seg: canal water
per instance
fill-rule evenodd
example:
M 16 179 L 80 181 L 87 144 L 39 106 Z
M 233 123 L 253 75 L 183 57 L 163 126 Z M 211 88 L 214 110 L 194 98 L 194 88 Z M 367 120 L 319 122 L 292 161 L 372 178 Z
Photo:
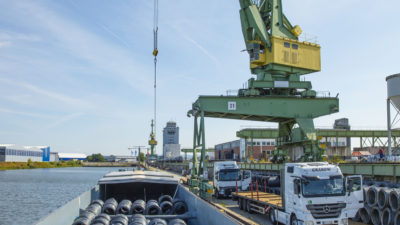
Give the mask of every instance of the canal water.
M 108 172 L 112 171 L 116 171 L 120 168 L 103 168 L 78 167 L 74 168 L 56 168 L 44 169 L 14 170 L 0 171 L 0 225 L 26 225 L 33 224 L 46 215 L 93 187 L 101 177 Z

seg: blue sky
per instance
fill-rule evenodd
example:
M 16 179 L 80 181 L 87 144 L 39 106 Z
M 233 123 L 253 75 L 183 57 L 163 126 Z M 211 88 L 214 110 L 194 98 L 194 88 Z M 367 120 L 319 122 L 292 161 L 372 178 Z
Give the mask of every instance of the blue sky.
M 53 151 L 113 154 L 128 154 L 127 146 L 147 144 L 153 112 L 153 59 L 151 54 L 153 49 L 153 1 L 147 0 L 116 1 L 96 0 L 79 1 L 75 0 L 54 1 L 42 0 L 24 0 L 12 1 L 0 0 L 0 96 L 0 143 L 13 143 L 23 145 L 50 145 Z M 316 119 L 316 126 L 332 126 L 335 118 L 348 117 L 354 128 L 384 128 L 386 123 L 386 76 L 399 72 L 399 15 L 400 1 L 390 0 L 380 3 L 370 0 L 339 0 L 335 1 L 315 0 L 283 0 L 285 14 L 293 24 L 299 24 L 305 33 L 317 36 L 322 49 L 322 71 L 305 77 L 312 82 L 316 91 L 330 91 L 332 95 L 340 94 L 340 113 Z M 157 133 L 159 144 L 157 150 L 161 152 L 161 132 L 167 121 L 175 119 L 180 127 L 180 139 L 183 146 L 188 147 L 192 144 L 193 121 L 185 115 L 199 94 L 221 95 L 230 89 L 239 89 L 250 77 L 247 54 L 240 51 L 245 48 L 240 25 L 238 1 L 216 0 L 172 1 L 160 0 L 159 5 L 158 110 Z M 236 139 L 235 131 L 245 126 L 275 126 L 271 124 L 242 121 L 206 119 L 206 142 L 208 146 Z

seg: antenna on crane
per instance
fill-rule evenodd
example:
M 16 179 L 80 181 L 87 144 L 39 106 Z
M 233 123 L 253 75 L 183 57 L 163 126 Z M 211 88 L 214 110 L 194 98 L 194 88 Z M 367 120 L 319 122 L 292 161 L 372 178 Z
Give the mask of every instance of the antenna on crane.
M 155 156 L 155 147 L 157 144 L 157 142 L 155 138 L 156 130 L 156 110 L 157 106 L 156 102 L 157 98 L 157 94 L 156 90 L 157 84 L 157 65 L 158 45 L 158 0 L 154 0 L 154 25 L 153 29 L 154 41 L 154 46 L 153 53 L 152 53 L 154 57 L 154 116 L 151 124 L 152 130 L 150 136 L 149 144 L 151 147 L 151 156 Z

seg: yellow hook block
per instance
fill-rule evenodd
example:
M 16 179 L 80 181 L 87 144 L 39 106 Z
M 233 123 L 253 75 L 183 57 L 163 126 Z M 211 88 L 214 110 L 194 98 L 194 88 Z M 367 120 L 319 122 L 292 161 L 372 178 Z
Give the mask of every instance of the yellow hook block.
M 153 54 L 155 56 L 157 56 L 158 52 L 158 49 L 154 49 Z

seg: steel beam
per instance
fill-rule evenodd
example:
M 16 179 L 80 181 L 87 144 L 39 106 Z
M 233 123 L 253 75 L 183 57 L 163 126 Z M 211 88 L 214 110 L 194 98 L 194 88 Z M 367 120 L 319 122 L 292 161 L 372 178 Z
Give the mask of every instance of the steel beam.
M 291 119 L 298 118 L 314 118 L 338 112 L 339 108 L 339 102 L 338 98 L 308 98 L 277 96 L 255 96 L 251 97 L 245 96 L 199 96 L 199 97 L 192 107 L 188 114 L 196 116 L 202 111 L 204 111 L 204 116 L 209 117 L 231 119 L 239 119 L 246 118 L 246 120 L 254 121 L 277 122 L 285 122 Z
M 349 130 L 327 129 L 316 129 L 317 136 L 326 137 L 352 137 L 367 138 L 365 137 L 371 138 L 373 137 L 378 138 L 382 138 L 387 137 L 387 130 Z M 266 139 L 270 138 L 272 139 L 278 137 L 278 129 L 241 129 L 243 130 L 237 131 L 236 136 L 240 138 L 250 138 L 252 137 L 258 139 Z M 400 137 L 400 130 L 392 130 L 392 138 L 396 138 Z

